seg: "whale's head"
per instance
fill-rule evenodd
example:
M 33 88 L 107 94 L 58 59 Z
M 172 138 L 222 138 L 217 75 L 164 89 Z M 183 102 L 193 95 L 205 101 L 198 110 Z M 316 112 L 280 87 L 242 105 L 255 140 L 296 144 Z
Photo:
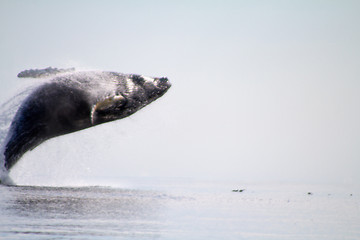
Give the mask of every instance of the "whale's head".
M 117 76 L 118 86 L 114 94 L 101 99 L 94 104 L 91 114 L 91 120 L 94 125 L 127 117 L 165 94 L 171 85 L 167 77 L 162 77 L 154 78 L 141 75 L 130 74 L 128 75 Z

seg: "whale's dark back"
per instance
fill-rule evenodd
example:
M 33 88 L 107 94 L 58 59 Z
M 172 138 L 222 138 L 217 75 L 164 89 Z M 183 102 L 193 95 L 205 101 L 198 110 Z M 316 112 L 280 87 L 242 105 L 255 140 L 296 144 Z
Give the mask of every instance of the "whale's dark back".
M 10 169 L 25 152 L 34 148 L 46 140 L 53 137 L 83 129 L 91 126 L 89 117 L 91 109 L 86 99 L 87 97 L 85 93 L 77 89 L 72 89 L 64 85 L 55 83 L 51 83 L 45 85 L 30 95 L 18 111 L 11 125 L 10 130 L 11 135 L 6 145 L 4 153 L 5 157 L 5 165 L 6 169 Z

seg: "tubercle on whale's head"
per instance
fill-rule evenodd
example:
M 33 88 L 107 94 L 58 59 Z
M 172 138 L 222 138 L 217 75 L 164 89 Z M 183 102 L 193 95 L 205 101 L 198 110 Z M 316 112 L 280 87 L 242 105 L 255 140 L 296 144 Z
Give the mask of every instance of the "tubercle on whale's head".
M 154 78 L 155 85 L 159 88 L 164 90 L 168 90 L 171 86 L 171 84 L 167 77 L 161 77 L 159 78 Z
M 135 85 L 136 84 L 142 86 L 153 86 L 157 88 L 162 90 L 166 90 L 171 87 L 171 84 L 167 77 L 147 77 L 142 75 L 138 75 L 132 74 L 133 75 L 129 75 L 129 79 L 131 79 Z

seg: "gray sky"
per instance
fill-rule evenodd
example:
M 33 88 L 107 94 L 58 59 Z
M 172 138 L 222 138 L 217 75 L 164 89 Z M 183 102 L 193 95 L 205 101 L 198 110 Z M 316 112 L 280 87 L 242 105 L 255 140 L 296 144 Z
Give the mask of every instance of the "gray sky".
M 8 99 L 25 80 L 16 80 L 17 73 L 28 68 L 63 67 L 91 68 L 156 76 L 168 76 L 174 86 L 164 97 L 129 118 L 49 141 L 25 156 L 18 169 L 28 169 L 36 165 L 33 161 L 50 156 L 50 165 L 77 161 L 75 169 L 85 165 L 93 175 L 130 176 L 162 176 L 197 177 L 215 179 L 235 179 L 241 181 L 271 181 L 341 183 L 360 183 L 358 171 L 360 167 L 360 27 L 360 1 L 66 1 L 28 1 L 0 0 L 0 61 L 1 101 Z

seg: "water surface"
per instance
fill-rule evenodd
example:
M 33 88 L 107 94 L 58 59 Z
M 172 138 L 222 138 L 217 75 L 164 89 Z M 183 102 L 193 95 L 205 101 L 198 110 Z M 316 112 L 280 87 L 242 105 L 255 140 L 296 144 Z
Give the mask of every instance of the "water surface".
M 354 186 L 335 186 L 246 184 L 242 185 L 218 182 L 174 181 L 146 181 L 146 184 L 140 184 L 132 189 L 113 187 L 51 187 L 29 186 L 0 186 L 0 239 L 7 239 L 300 239 L 360 239 L 360 196 Z M 245 191 L 231 191 L 245 188 Z

